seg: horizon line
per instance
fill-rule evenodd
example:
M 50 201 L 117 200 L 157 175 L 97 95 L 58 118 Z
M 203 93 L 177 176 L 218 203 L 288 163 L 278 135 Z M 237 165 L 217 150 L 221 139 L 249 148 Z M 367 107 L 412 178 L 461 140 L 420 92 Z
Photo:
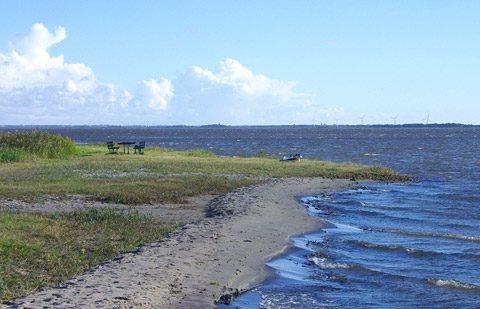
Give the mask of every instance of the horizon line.
M 237 125 L 215 124 L 191 125 L 179 124 L 171 125 L 164 125 L 160 124 L 150 125 L 130 124 L 126 125 L 112 124 L 20 124 L 0 125 L 0 128 L 13 127 L 213 127 L 279 127 L 292 126 L 315 127 L 379 127 L 377 126 L 386 127 L 403 127 L 407 126 L 424 127 L 458 127 L 460 126 L 465 127 L 480 126 L 480 124 L 449 123 L 430 123 L 426 124 L 422 123 L 407 123 L 403 124 L 259 124 Z

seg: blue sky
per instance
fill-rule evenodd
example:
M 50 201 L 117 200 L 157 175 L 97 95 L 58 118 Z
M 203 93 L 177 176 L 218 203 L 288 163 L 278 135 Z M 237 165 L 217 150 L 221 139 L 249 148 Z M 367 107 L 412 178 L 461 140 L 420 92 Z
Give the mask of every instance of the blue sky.
M 156 125 L 185 124 L 196 125 L 218 123 L 235 125 L 270 124 L 359 124 L 363 115 L 365 124 L 393 123 L 395 115 L 397 123 L 421 123 L 428 116 L 431 122 L 454 122 L 480 124 L 480 1 L 457 1 L 385 1 L 0 1 L 0 124 L 139 124 Z

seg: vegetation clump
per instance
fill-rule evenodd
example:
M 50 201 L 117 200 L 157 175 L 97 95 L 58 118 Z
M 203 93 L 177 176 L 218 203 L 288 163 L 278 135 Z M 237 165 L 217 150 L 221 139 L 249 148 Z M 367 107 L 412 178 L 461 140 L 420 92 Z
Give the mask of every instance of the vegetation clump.
M 139 245 L 157 240 L 165 236 L 168 231 L 178 227 L 178 224 L 164 224 L 147 215 L 142 215 L 134 210 L 117 210 L 109 208 L 103 209 L 88 209 L 67 214 L 46 215 L 35 213 L 22 213 L 0 212 L 0 301 L 8 301 L 33 292 L 42 287 L 56 285 L 70 278 L 103 261 L 114 257 L 121 253 L 137 248 Z
M 67 157 L 74 154 L 76 148 L 74 143 L 68 137 L 66 139 L 59 135 L 55 135 L 35 130 L 30 132 L 2 133 L 0 135 L 0 162 L 19 162 L 37 158 L 42 159 L 50 159 Z

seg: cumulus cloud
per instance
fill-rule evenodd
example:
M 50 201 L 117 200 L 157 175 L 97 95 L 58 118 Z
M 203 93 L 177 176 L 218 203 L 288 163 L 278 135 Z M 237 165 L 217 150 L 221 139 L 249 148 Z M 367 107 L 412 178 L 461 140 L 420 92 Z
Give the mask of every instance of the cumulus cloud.
M 159 124 L 206 124 L 210 123 L 239 124 L 271 124 L 312 123 L 313 118 L 318 122 L 326 118 L 338 116 L 343 110 L 326 107 L 315 100 L 315 96 L 295 91 L 296 82 L 279 80 L 255 73 L 235 59 L 228 58 L 223 61 L 213 70 L 196 66 L 192 67 L 172 81 L 162 78 L 140 81 L 132 94 L 111 84 L 99 82 L 93 70 L 83 63 L 68 63 L 62 55 L 51 55 L 48 49 L 66 39 L 68 33 L 60 26 L 50 32 L 43 24 L 34 24 L 28 34 L 16 36 L 10 43 L 8 51 L 0 54 L 0 124 Z
M 28 123 L 32 119 L 38 121 L 43 120 L 54 121 L 60 123 L 67 121 L 75 123 L 105 123 L 105 114 L 118 123 L 129 113 L 138 114 L 164 110 L 173 94 L 173 88 L 170 81 L 162 79 L 158 82 L 154 80 L 140 82 L 134 97 L 127 91 L 118 90 L 114 85 L 98 82 L 92 69 L 81 63 L 65 63 L 63 55 L 53 56 L 49 54 L 48 48 L 66 39 L 66 30 L 59 26 L 52 33 L 42 24 L 34 24 L 28 34 L 17 36 L 9 43 L 9 50 L 5 53 L 0 53 L 0 110 L 4 116 L 18 123 Z M 2 122 L 7 120 L 0 118 Z
M 20 88 L 30 89 L 36 87 L 63 86 L 64 83 L 68 83 L 76 89 L 86 91 L 91 89 L 95 82 L 95 77 L 91 69 L 82 64 L 64 64 L 63 55 L 55 57 L 51 57 L 46 49 L 53 45 L 60 42 L 65 39 L 66 35 L 65 29 L 61 27 L 57 28 L 54 33 L 50 33 L 42 24 L 35 24 L 28 35 L 20 36 L 9 44 L 9 52 L 4 54 L 0 54 L 0 91 L 7 91 Z
M 62 41 L 66 38 L 66 30 L 62 27 L 58 27 L 55 29 L 55 33 L 51 33 L 41 24 L 36 24 L 32 26 L 30 35 L 26 36 L 21 36 L 14 41 L 10 43 L 10 49 L 14 59 L 24 64 L 27 68 L 34 69 L 44 69 L 61 66 L 63 63 L 63 55 L 56 57 L 50 57 L 46 49 L 53 45 Z
M 151 109 L 158 110 L 165 110 L 169 101 L 173 96 L 174 89 L 171 82 L 168 79 L 162 78 L 158 83 L 153 79 L 150 81 L 143 81 L 137 86 L 137 90 L 135 94 L 135 98 L 140 102 L 145 102 Z
M 220 62 L 220 68 L 218 73 L 214 74 L 207 69 L 204 69 L 194 66 L 190 73 L 193 78 L 209 83 L 213 86 L 225 86 L 229 87 L 231 91 L 241 97 L 248 99 L 263 96 L 268 96 L 275 97 L 281 101 L 286 102 L 296 96 L 291 89 L 295 86 L 295 82 L 287 82 L 268 78 L 263 75 L 256 75 L 250 70 L 241 64 L 236 60 L 228 58 L 224 61 Z
M 296 83 L 292 81 L 284 81 L 270 78 L 260 74 L 256 74 L 236 60 L 228 58 L 224 61 L 220 62 L 218 68 L 214 71 L 196 66 L 193 67 L 185 73 L 180 75 L 173 82 L 176 94 L 176 102 L 172 106 L 181 123 L 190 119 L 196 124 L 214 123 L 237 124 L 277 124 L 300 123 L 311 123 L 311 117 L 306 120 L 301 116 L 317 112 L 326 113 L 319 103 L 315 101 L 313 95 L 296 92 L 294 88 Z

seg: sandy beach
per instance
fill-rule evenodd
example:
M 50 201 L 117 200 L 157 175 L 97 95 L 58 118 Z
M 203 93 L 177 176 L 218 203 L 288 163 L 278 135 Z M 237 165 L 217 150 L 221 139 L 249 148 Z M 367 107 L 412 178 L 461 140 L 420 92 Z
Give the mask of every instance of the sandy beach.
M 167 238 L 148 244 L 104 262 L 56 287 L 48 288 L 9 303 L 9 307 L 110 308 L 141 307 L 164 308 L 216 308 L 218 301 L 224 301 L 259 284 L 273 274 L 264 262 L 290 249 L 290 237 L 318 230 L 325 226 L 325 222 L 309 216 L 305 208 L 298 202 L 298 197 L 345 189 L 352 184 L 347 180 L 333 180 L 318 178 L 290 178 L 274 180 L 266 184 L 238 189 L 221 196 L 212 196 L 192 199 L 188 205 L 144 206 L 146 212 L 149 208 L 155 216 L 177 216 L 180 222 L 183 213 L 177 209 L 182 207 L 197 220 L 169 234 Z M 58 211 L 63 208 L 112 206 L 75 197 L 67 201 L 55 201 L 34 206 L 16 201 L 0 201 L 1 208 L 36 211 Z

